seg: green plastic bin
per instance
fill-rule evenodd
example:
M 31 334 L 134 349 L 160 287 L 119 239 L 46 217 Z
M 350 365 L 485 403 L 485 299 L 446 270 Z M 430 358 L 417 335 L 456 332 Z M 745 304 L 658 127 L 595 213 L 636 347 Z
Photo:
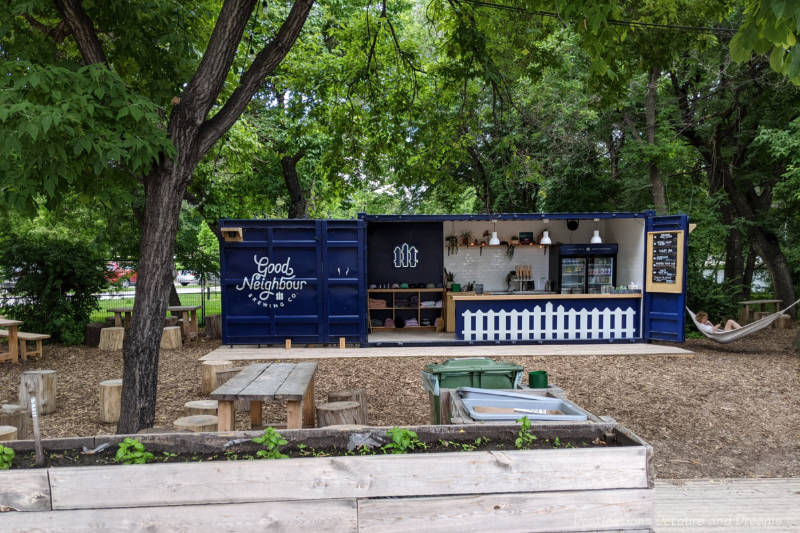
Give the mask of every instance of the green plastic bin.
M 426 365 L 422 373 L 423 384 L 429 395 L 433 424 L 441 424 L 439 388 L 471 387 L 493 389 L 515 389 L 522 379 L 523 367 L 515 364 L 498 361 L 488 358 L 459 358 L 446 360 L 443 364 L 433 363 Z

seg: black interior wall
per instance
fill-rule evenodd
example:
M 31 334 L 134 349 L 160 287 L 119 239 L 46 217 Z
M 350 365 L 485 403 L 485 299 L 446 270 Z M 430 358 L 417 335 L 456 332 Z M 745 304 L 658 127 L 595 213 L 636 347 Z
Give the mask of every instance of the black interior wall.
M 408 283 L 412 284 L 427 283 L 442 283 L 443 275 L 443 255 L 444 251 L 442 222 L 367 222 L 367 276 L 369 284 L 395 283 Z M 395 247 L 405 244 L 417 248 L 417 266 L 396 268 L 394 262 Z

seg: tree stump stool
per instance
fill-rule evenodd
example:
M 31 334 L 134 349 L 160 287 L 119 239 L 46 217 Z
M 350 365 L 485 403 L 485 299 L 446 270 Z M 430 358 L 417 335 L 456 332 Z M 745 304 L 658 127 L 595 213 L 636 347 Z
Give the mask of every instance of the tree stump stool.
M 318 427 L 324 427 L 332 425 L 343 425 L 347 424 L 354 425 L 359 425 L 357 421 L 359 414 L 359 403 L 354 401 L 340 401 L 338 402 L 330 402 L 319 405 L 316 409 Z
M 774 323 L 774 327 L 777 329 L 792 329 L 792 320 L 790 315 L 782 314 Z
M 215 315 L 209 315 L 205 317 L 205 336 L 210 339 L 221 339 L 221 315 L 217 314 Z
M 25 440 L 32 438 L 32 421 L 29 409 L 25 409 L 22 405 L 16 404 L 5 404 L 0 407 L 0 425 L 16 426 L 18 433 L 18 439 Z
M 125 332 L 125 327 L 106 327 L 101 330 L 98 346 L 99 350 L 108 351 L 115 351 L 122 350 L 123 343 Z
M 169 316 L 164 319 L 164 323 L 163 327 L 171 327 L 176 326 L 178 322 L 178 318 L 173 316 Z
M 227 369 L 217 370 L 216 374 L 217 386 L 218 387 L 234 377 L 242 370 L 242 367 L 234 367 Z M 249 412 L 251 403 L 247 400 L 236 400 L 234 403 L 236 412 Z
M 102 329 L 106 327 L 105 323 L 97 322 L 91 322 L 86 325 L 85 334 L 85 345 L 91 347 L 98 347 L 100 341 L 100 337 Z
M 100 411 L 100 421 L 107 423 L 115 423 L 119 421 L 121 407 L 122 379 L 112 379 L 103 381 L 99 384 Z
M 218 400 L 196 400 L 187 402 L 184 405 L 186 416 L 201 415 L 217 415 L 218 404 Z
M 218 370 L 227 370 L 233 368 L 233 363 L 229 361 L 204 361 L 201 366 L 201 393 L 205 395 L 209 394 L 221 384 L 218 382 L 217 373 Z
M 164 326 L 160 345 L 161 349 L 179 349 L 182 347 L 181 332 L 179 327 L 175 326 L 171 326 L 169 327 L 165 327 Z
M 211 415 L 193 415 L 191 416 L 181 417 L 174 422 L 174 427 L 179 430 L 193 432 L 213 432 L 217 430 L 218 419 L 217 416 Z
M 367 397 L 366 390 L 360 389 L 353 389 L 349 390 L 330 392 L 328 395 L 328 402 L 351 401 L 359 402 L 359 412 L 358 419 L 356 423 L 362 425 L 368 425 L 367 410 Z
M 55 412 L 56 408 L 56 380 L 57 374 L 55 370 L 31 370 L 22 372 L 19 393 L 19 404 L 30 409 L 30 397 L 34 395 L 37 397 L 39 414 L 44 415 Z
M 0 428 L 0 441 L 6 441 L 17 440 L 18 436 L 18 432 L 16 427 L 12 426 L 2 425 Z

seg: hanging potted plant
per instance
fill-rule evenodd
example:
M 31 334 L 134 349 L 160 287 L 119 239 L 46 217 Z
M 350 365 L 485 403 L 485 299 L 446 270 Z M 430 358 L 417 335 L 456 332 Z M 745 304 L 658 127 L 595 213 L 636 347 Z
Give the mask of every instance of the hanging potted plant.
M 457 255 L 458 251 L 458 237 L 455 235 L 450 235 L 446 237 L 447 251 L 448 255 Z

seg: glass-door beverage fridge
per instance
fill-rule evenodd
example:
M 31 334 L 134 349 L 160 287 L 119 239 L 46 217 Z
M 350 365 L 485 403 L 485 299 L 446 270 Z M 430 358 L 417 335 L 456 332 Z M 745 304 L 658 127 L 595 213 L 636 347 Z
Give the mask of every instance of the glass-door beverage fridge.
M 551 257 L 550 272 L 557 292 L 564 294 L 601 294 L 603 286 L 614 287 L 616 275 L 616 257 L 618 248 L 618 244 L 563 244 L 551 247 Z

